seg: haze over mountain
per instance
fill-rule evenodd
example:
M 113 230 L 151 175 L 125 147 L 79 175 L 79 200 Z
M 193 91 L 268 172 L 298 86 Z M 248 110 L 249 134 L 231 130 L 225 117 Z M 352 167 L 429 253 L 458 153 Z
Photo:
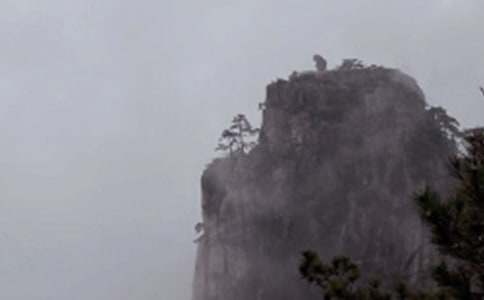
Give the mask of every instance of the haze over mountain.
M 277 77 L 286 77 L 292 70 L 311 69 L 313 53 L 323 53 L 332 67 L 346 57 L 358 57 L 366 62 L 400 68 L 417 79 L 431 104 L 444 106 L 466 126 L 481 124 L 480 116 L 484 108 L 477 86 L 484 82 L 484 20 L 484 4 L 481 0 L 453 1 L 446 0 L 410 1 L 276 1 L 117 1 L 5 0 L 0 3 L 0 166 L 0 270 L 0 298 L 14 300 L 49 299 L 177 299 L 190 299 L 195 252 L 193 225 L 201 219 L 199 204 L 199 176 L 206 163 L 211 160 L 217 137 L 235 113 L 244 112 L 256 123 L 261 120 L 256 104 L 264 99 L 264 86 Z
M 321 67 L 318 71 L 295 73 L 287 80 L 279 80 L 268 85 L 266 99 L 263 104 L 263 119 L 258 141 L 251 151 L 246 151 L 246 140 L 242 139 L 222 158 L 216 159 L 205 169 L 201 179 L 203 220 L 197 255 L 193 300 L 263 300 L 322 299 L 321 291 L 308 288 L 297 268 L 301 252 L 314 248 L 326 262 L 338 254 L 350 257 L 373 277 L 384 277 L 388 283 L 404 279 L 414 286 L 429 282 L 429 266 L 436 255 L 430 241 L 430 233 L 419 218 L 412 196 L 427 183 L 445 194 L 453 183 L 448 167 L 449 157 L 455 154 L 456 148 L 451 136 L 459 133 L 452 119 L 440 108 L 429 108 L 419 87 L 413 78 L 397 70 L 376 66 L 368 66 L 349 60 L 333 71 Z M 241 122 L 234 118 L 234 126 Z M 240 133 L 233 129 L 234 137 Z

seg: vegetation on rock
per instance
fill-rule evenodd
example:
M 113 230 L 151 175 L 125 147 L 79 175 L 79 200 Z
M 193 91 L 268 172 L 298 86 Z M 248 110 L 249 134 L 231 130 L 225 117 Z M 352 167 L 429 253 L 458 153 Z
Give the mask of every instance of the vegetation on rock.
M 248 120 L 245 115 L 241 114 L 237 114 L 233 119 L 230 127 L 222 132 L 216 151 L 220 151 L 229 152 L 230 156 L 237 154 L 245 154 L 255 147 L 256 143 L 253 138 L 257 136 L 259 130 L 258 128 L 254 128 Z
M 289 80 L 278 80 L 267 87 L 267 95 L 262 108 L 263 117 L 258 144 L 251 152 L 250 137 L 254 137 L 242 117 L 234 118 L 230 128 L 222 134 L 219 150 L 228 153 L 227 157 L 216 159 L 205 170 L 202 177 L 202 200 L 204 239 L 199 243 L 193 297 L 198 300 L 229 299 L 233 300 L 262 299 L 292 300 L 296 299 L 315 300 L 322 296 L 318 289 L 308 288 L 305 282 L 298 280 L 297 263 L 301 249 L 315 249 L 325 261 L 338 254 L 353 258 L 363 273 L 352 288 L 357 289 L 371 277 L 385 278 L 384 284 L 366 287 L 383 292 L 390 277 L 407 279 L 413 283 L 424 281 L 433 251 L 426 230 L 409 196 L 426 181 L 440 193 L 446 190 L 450 177 L 445 167 L 448 158 L 456 150 L 442 126 L 429 112 L 423 93 L 414 79 L 398 70 L 371 66 L 342 71 L 336 70 L 302 73 Z
M 432 230 L 432 243 L 436 245 L 442 257 L 442 262 L 432 268 L 432 277 L 436 284 L 436 288 L 431 290 L 415 292 L 411 292 L 402 284 L 397 289 L 382 291 L 374 285 L 364 286 L 357 282 L 360 277 L 359 268 L 347 258 L 336 257 L 329 266 L 321 262 L 317 254 L 311 251 L 304 252 L 300 268 L 300 272 L 304 279 L 319 286 L 322 290 L 325 299 L 457 299 L 461 300 L 472 299 L 481 299 L 484 295 L 484 128 L 479 128 L 464 132 L 464 151 L 452 159 L 452 172 L 457 182 L 455 190 L 448 199 L 443 200 L 441 196 L 427 187 L 424 191 L 416 195 L 415 199 L 422 218 Z

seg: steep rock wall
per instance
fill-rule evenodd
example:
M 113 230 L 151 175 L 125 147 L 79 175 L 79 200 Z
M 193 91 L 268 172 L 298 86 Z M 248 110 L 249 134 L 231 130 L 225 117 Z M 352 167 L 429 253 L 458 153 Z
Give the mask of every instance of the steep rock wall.
M 247 155 L 217 159 L 208 166 L 202 177 L 202 204 L 204 232 L 199 242 L 194 282 L 193 300 L 268 300 L 320 299 L 321 295 L 300 279 L 298 266 L 301 250 L 312 249 L 318 251 L 326 260 L 336 255 L 348 255 L 366 271 L 377 276 L 406 279 L 414 283 L 424 280 L 427 266 L 432 257 L 428 234 L 417 215 L 411 195 L 425 184 L 430 184 L 444 192 L 450 181 L 445 164 L 454 149 L 437 117 L 427 110 L 423 94 L 414 79 L 397 70 L 381 68 L 365 68 L 361 69 L 307 74 L 287 80 L 280 80 L 268 86 L 258 146 Z

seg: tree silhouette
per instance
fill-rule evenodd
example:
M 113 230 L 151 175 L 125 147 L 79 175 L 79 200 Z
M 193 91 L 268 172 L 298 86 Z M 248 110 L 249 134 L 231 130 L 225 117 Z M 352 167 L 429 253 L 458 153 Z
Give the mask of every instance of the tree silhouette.
M 365 280 L 367 281 L 360 280 L 360 268 L 347 257 L 336 257 L 328 264 L 323 263 L 315 252 L 311 251 L 305 251 L 299 269 L 300 273 L 305 280 L 321 288 L 323 299 L 328 300 L 398 300 L 438 300 L 473 299 L 471 298 L 455 298 L 452 294 L 445 290 L 437 290 L 433 289 L 426 291 L 410 290 L 405 283 L 398 283 L 391 289 L 387 284 L 384 288 L 378 279 Z M 452 278 L 449 280 L 456 280 Z
M 260 130 L 257 128 L 254 129 L 244 114 L 237 114 L 233 119 L 230 127 L 222 132 L 216 151 L 222 151 L 227 152 L 228 150 L 230 156 L 238 154 L 247 154 L 251 149 L 255 147 L 256 143 L 254 140 Z
M 325 300 L 337 299 L 354 300 L 363 300 L 367 299 L 376 300 L 391 300 L 391 293 L 382 289 L 379 281 L 375 280 L 371 280 L 365 285 L 358 284 L 360 273 L 358 266 L 352 262 L 349 258 L 342 256 L 335 257 L 329 264 L 322 263 L 318 255 L 312 251 L 304 251 L 303 258 L 299 268 L 300 273 L 305 280 L 318 286 L 322 289 Z M 405 290 L 402 287 L 401 291 Z
M 456 119 L 448 115 L 446 110 L 441 107 L 431 107 L 428 111 L 432 118 L 438 125 L 449 137 L 454 138 L 459 137 L 459 138 L 463 137 L 463 134 L 459 128 L 460 124 Z
M 428 188 L 415 197 L 422 217 L 432 230 L 432 241 L 438 248 L 440 252 L 450 258 L 450 265 L 444 261 L 433 269 L 433 278 L 440 286 L 448 290 L 458 299 L 475 299 L 477 293 L 481 298 L 484 294 L 484 150 L 484 128 L 477 128 L 465 132 L 464 143 L 465 151 L 452 160 L 452 170 L 458 185 L 454 192 L 449 199 L 442 200 L 440 196 Z
M 347 258 L 336 257 L 331 264 L 327 265 L 321 262 L 316 253 L 309 251 L 303 252 L 303 259 L 300 265 L 300 272 L 304 279 L 321 287 L 325 299 L 370 299 L 374 300 L 387 299 L 451 299 L 468 300 L 484 298 L 484 127 L 464 131 L 464 151 L 451 160 L 453 173 L 457 183 L 454 193 L 448 199 L 442 200 L 440 195 L 427 188 L 415 196 L 415 200 L 422 218 L 430 228 L 432 233 L 432 242 L 443 256 L 445 260 L 433 268 L 432 277 L 437 284 L 437 288 L 424 291 L 409 291 L 403 283 L 396 288 L 383 290 L 378 285 L 372 284 L 364 286 L 357 282 L 359 278 L 359 268 Z
M 344 59 L 342 63 L 337 69 L 341 71 L 347 71 L 357 69 L 363 69 L 365 66 L 361 60 L 355 59 Z

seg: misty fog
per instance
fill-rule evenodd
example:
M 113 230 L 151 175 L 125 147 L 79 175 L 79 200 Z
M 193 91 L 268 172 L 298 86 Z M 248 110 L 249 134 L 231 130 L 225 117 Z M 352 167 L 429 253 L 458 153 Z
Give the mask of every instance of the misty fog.
M 200 219 L 200 176 L 205 165 L 217 155 L 214 151 L 219 134 L 237 112 L 245 112 L 256 125 L 260 120 L 257 104 L 264 100 L 265 85 L 279 77 L 287 77 L 293 70 L 313 69 L 312 55 L 317 52 L 327 58 L 331 67 L 348 57 L 357 57 L 367 63 L 399 68 L 416 78 L 424 91 L 430 104 L 443 106 L 465 126 L 483 125 L 484 102 L 477 86 L 484 85 L 484 4 L 481 0 L 341 1 L 120 1 L 2 0 L 0 4 L 0 165 L 0 298 L 9 300 L 52 299 L 179 299 L 190 300 L 195 255 L 194 226 Z

